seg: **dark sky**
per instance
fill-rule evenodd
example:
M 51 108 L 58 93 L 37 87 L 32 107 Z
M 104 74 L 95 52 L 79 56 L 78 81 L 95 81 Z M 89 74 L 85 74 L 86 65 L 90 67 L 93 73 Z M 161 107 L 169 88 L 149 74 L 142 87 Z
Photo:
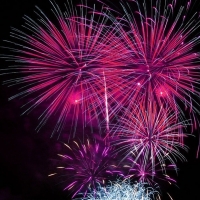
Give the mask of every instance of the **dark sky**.
M 0 90 L 0 200 L 55 200 L 70 199 L 67 192 L 63 192 L 60 186 L 55 185 L 55 182 L 48 178 L 47 176 L 51 171 L 51 160 L 56 155 L 59 143 L 56 138 L 50 138 L 50 127 L 46 126 L 41 132 L 36 133 L 35 128 L 38 122 L 34 115 L 34 111 L 28 115 L 22 116 L 20 107 L 24 104 L 23 99 L 16 99 L 8 102 L 9 97 L 16 93 L 17 87 L 8 88 L 7 86 L 2 86 L 2 81 L 9 77 L 0 76 L 1 81 Z M 189 152 L 184 154 L 188 161 L 184 163 L 178 162 L 179 172 L 177 178 L 177 183 L 178 187 L 173 186 L 162 188 L 164 199 L 170 199 L 166 194 L 167 191 L 172 196 L 174 200 L 196 200 L 200 199 L 200 159 L 195 159 L 198 142 L 198 135 L 196 132 L 195 137 L 192 137 L 186 141 L 190 148 Z M 20 29 L 21 24 L 23 24 L 23 15 L 35 16 L 33 14 L 34 6 L 37 5 L 43 10 L 48 12 L 48 10 L 51 6 L 48 0 L 0 0 L 0 45 L 6 45 L 1 40 L 9 40 L 10 27 L 15 27 Z M 1 60 L 0 63 L 1 68 L 5 67 L 9 64 Z M 59 0 L 58 2 L 61 7 L 64 1 Z

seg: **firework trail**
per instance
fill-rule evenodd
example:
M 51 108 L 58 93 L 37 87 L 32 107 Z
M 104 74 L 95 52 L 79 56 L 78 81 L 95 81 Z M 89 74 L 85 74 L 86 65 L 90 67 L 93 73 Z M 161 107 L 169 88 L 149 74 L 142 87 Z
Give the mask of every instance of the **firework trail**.
M 83 200 L 128 200 L 153 200 L 157 193 L 153 188 L 147 187 L 149 188 L 145 188 L 146 185 L 143 183 L 139 183 L 131 184 L 130 180 L 125 180 L 127 181 L 117 181 L 113 183 L 111 181 L 110 184 L 105 187 L 99 186 L 97 191 L 92 192 L 87 195 L 88 196 L 82 199 Z
M 145 106 L 142 102 L 132 110 L 128 110 L 124 116 L 119 120 L 118 124 L 114 125 L 111 132 L 112 132 L 113 140 L 111 143 L 116 147 L 116 151 L 122 153 L 124 158 L 125 158 L 132 154 L 136 156 L 136 160 L 141 157 L 148 162 L 147 160 L 150 158 L 152 163 L 152 167 L 155 168 L 155 160 L 159 161 L 161 166 L 165 166 L 165 160 L 169 160 L 171 164 L 175 164 L 176 158 L 183 160 L 186 158 L 181 154 L 180 149 L 187 150 L 187 147 L 184 143 L 184 139 L 187 135 L 183 131 L 184 127 L 189 124 L 187 121 L 177 122 L 176 115 L 172 112 L 171 108 L 158 107 L 158 105 L 154 102 L 150 102 Z
M 162 180 L 169 183 L 170 184 L 175 184 L 176 182 L 176 180 L 170 177 L 167 173 L 169 171 L 175 170 L 177 173 L 177 169 L 176 165 L 168 165 L 160 166 L 160 162 L 154 164 L 156 165 L 153 167 L 152 168 L 152 163 L 151 158 L 145 159 L 141 156 L 137 160 L 136 156 L 132 155 L 134 156 L 130 156 L 125 160 L 121 164 L 124 169 L 123 174 L 126 176 L 123 178 L 133 178 L 133 179 L 143 183 L 148 183 L 148 185 L 152 185 L 153 186 Z
M 18 63 L 10 68 L 4 74 L 20 74 L 19 77 L 3 82 L 11 86 L 20 86 L 20 92 L 9 99 L 20 97 L 30 97 L 31 99 L 23 106 L 25 110 L 23 114 L 29 112 L 37 107 L 46 103 L 46 108 L 39 117 L 40 122 L 37 128 L 38 131 L 52 116 L 57 115 L 56 124 L 53 133 L 60 133 L 63 129 L 67 120 L 72 118 L 72 123 L 71 127 L 74 127 L 74 134 L 76 130 L 78 119 L 82 120 L 83 126 L 87 124 L 93 125 L 93 120 L 99 125 L 102 118 L 106 121 L 107 127 L 107 131 L 109 131 L 109 107 L 108 101 L 113 102 L 110 92 L 115 90 L 115 79 L 113 76 L 116 66 L 121 65 L 117 60 L 118 54 L 117 40 L 113 30 L 106 25 L 107 19 L 106 15 L 101 15 L 93 8 L 88 7 L 86 3 L 83 5 L 71 6 L 72 2 L 68 1 L 64 12 L 59 8 L 57 4 L 52 3 L 53 8 L 52 11 L 56 20 L 55 24 L 38 8 L 37 16 L 39 17 L 37 22 L 26 16 L 25 32 L 13 28 L 11 35 L 17 42 L 10 42 L 13 48 L 5 47 L 14 52 L 13 55 L 8 55 L 2 56 L 12 62 Z M 109 84 L 109 89 L 106 88 Z M 114 59 L 113 53 L 116 57 Z
M 200 25 L 199 17 L 197 12 L 193 12 L 192 17 L 189 13 L 192 2 L 188 0 L 187 4 L 179 6 L 176 0 L 156 1 L 142 1 L 134 0 L 131 4 L 121 3 L 124 13 L 123 17 L 109 17 L 113 22 L 117 24 L 119 33 L 120 40 L 124 45 L 124 50 L 123 65 L 118 75 L 121 79 L 119 83 L 122 95 L 118 97 L 118 102 L 125 106 L 131 106 L 145 99 L 152 101 L 156 101 L 160 106 L 164 105 L 169 106 L 177 113 L 185 117 L 184 109 L 189 110 L 192 118 L 194 118 L 193 127 L 196 129 L 198 117 L 194 116 L 199 113 L 199 105 L 198 101 L 199 97 L 199 53 L 196 49 L 200 41 L 200 37 L 197 31 Z
M 72 145 L 68 146 L 67 144 L 64 144 L 66 148 L 66 154 L 59 154 L 57 155 L 63 159 L 60 162 L 60 166 L 57 167 L 57 172 L 49 175 L 50 176 L 56 175 L 57 177 L 61 179 L 60 183 L 64 184 L 64 190 L 68 190 L 73 192 L 73 197 L 74 197 L 81 192 L 86 195 L 89 187 L 96 191 L 97 184 L 105 184 L 108 179 L 110 180 L 112 177 L 117 176 L 120 172 L 115 164 L 115 160 L 111 148 L 102 143 L 101 143 L 87 139 L 86 144 L 74 141 Z

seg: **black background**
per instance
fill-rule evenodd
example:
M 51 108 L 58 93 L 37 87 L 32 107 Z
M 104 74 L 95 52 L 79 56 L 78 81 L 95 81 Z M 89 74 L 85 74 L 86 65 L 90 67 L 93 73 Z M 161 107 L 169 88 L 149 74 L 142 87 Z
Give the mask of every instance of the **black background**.
M 0 200 L 53 200 L 70 199 L 67 192 L 63 192 L 61 187 L 51 180 L 48 176 L 51 171 L 51 158 L 53 158 L 57 152 L 58 146 L 58 142 L 56 138 L 50 138 L 50 129 L 47 125 L 41 132 L 36 133 L 35 128 L 38 122 L 34 115 L 34 110 L 30 115 L 21 116 L 21 111 L 20 106 L 24 105 L 23 99 L 15 99 L 11 101 L 7 101 L 9 97 L 17 93 L 17 87 L 8 88 L 7 86 L 2 85 L 2 81 L 9 77 L 0 76 L 1 81 L 0 92 Z M 190 148 L 189 152 L 184 154 L 188 161 L 183 163 L 178 162 L 179 172 L 176 178 L 178 187 L 174 186 L 166 186 L 162 188 L 163 194 L 163 199 L 170 199 L 166 192 L 167 192 L 172 196 L 174 200 L 183 200 L 185 199 L 196 200 L 200 199 L 200 158 L 196 160 L 196 154 L 198 143 L 198 133 L 194 133 L 195 137 L 191 137 L 185 142 Z M 2 46 L 6 44 L 2 40 L 9 40 L 10 27 L 15 27 L 20 29 L 20 27 L 24 22 L 22 18 L 25 14 L 29 16 L 35 16 L 33 12 L 35 8 L 35 5 L 39 6 L 45 13 L 51 6 L 48 0 L 0 0 L 0 45 Z M 9 64 L 1 60 L 0 63 L 1 68 L 4 68 Z M 65 1 L 59 0 L 58 3 L 61 7 Z

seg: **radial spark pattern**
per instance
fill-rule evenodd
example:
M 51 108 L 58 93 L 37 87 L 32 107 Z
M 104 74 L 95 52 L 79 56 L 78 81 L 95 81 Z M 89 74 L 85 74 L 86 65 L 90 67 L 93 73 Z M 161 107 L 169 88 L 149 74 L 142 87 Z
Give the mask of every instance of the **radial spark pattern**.
M 187 135 L 185 131 L 187 126 L 192 126 L 192 130 L 198 126 L 200 81 L 199 70 L 200 55 L 197 51 L 200 40 L 199 31 L 200 23 L 198 11 L 191 14 L 192 1 L 190 0 L 180 6 L 179 1 L 175 0 L 139 0 L 121 1 L 122 14 L 99 0 L 103 6 L 98 11 L 95 5 L 92 7 L 87 5 L 87 0 L 73 7 L 73 0 L 68 0 L 64 12 L 57 4 L 50 1 L 53 7 L 52 11 L 53 15 L 52 22 L 38 7 L 36 12 L 39 19 L 35 21 L 25 15 L 25 22 L 24 31 L 12 28 L 11 36 L 13 41 L 9 42 L 11 54 L 2 56 L 14 64 L 4 71 L 11 76 L 10 80 L 5 81 L 6 85 L 19 87 L 19 92 L 9 99 L 20 98 L 28 99 L 25 104 L 23 114 L 31 111 L 37 107 L 40 112 L 38 130 L 49 121 L 54 123 L 54 133 L 59 135 L 66 128 L 66 124 L 72 128 L 74 137 L 78 127 L 87 130 L 89 123 L 93 134 L 97 129 L 101 135 L 92 136 L 101 141 L 91 140 L 76 141 L 65 144 L 66 153 L 58 155 L 61 159 L 57 171 L 49 176 L 56 175 L 60 178 L 60 183 L 64 184 L 64 189 L 72 192 L 74 197 L 82 193 L 85 200 L 99 199 L 106 200 L 150 200 L 154 195 L 154 190 L 145 188 L 145 182 L 152 185 L 156 184 L 155 179 L 163 179 L 171 184 L 177 182 L 167 175 L 167 170 L 173 168 L 177 171 L 176 164 L 177 159 L 184 160 L 183 151 L 187 150 L 184 140 Z M 125 180 L 134 177 L 140 182 L 133 185 L 128 181 L 118 181 L 105 186 L 113 176 L 122 176 Z M 190 114 L 192 123 L 186 120 Z M 111 128 L 111 118 L 114 125 Z M 92 192 L 88 194 L 90 188 Z
M 18 74 L 19 73 L 21 77 L 8 80 L 5 84 L 21 86 L 21 92 L 11 97 L 10 99 L 29 96 L 29 101 L 23 106 L 25 109 L 24 114 L 45 103 L 46 108 L 41 114 L 39 118 L 40 122 L 38 128 L 38 130 L 48 121 L 50 117 L 55 116 L 52 121 L 57 122 L 54 131 L 60 133 L 63 129 L 66 121 L 72 120 L 71 124 L 74 129 L 79 118 L 83 124 L 92 124 L 93 120 L 98 124 L 100 119 L 104 119 L 109 124 L 109 115 L 108 111 L 109 107 L 108 100 L 113 101 L 109 92 L 112 88 L 114 91 L 115 79 L 112 75 L 110 69 L 119 65 L 115 58 L 118 58 L 117 45 L 114 32 L 106 24 L 107 19 L 104 15 L 100 15 L 94 8 L 88 8 L 86 4 L 73 7 L 70 0 L 67 3 L 65 12 L 61 11 L 57 4 L 52 3 L 55 23 L 51 22 L 43 12 L 39 8 L 37 13 L 39 20 L 35 21 L 26 16 L 25 32 L 12 28 L 11 35 L 17 42 L 9 42 L 14 47 L 11 49 L 14 53 L 5 57 L 18 64 L 10 68 L 8 73 Z M 113 54 L 116 56 L 114 59 Z M 109 90 L 107 88 L 109 84 Z
M 117 169 L 114 161 L 114 157 L 112 153 L 110 148 L 106 146 L 97 142 L 91 142 L 89 139 L 85 144 L 78 142 L 74 141 L 72 145 L 69 146 L 65 143 L 66 149 L 65 148 L 66 154 L 58 154 L 62 159 L 59 166 L 57 168 L 57 172 L 49 175 L 49 176 L 56 175 L 60 178 L 60 183 L 64 183 L 64 190 L 68 190 L 73 191 L 73 197 L 77 195 L 78 193 L 82 192 L 85 196 L 89 188 L 95 190 L 98 184 L 104 184 L 107 179 L 112 178 L 113 175 L 117 175 L 121 172 L 115 169 Z
M 125 15 L 116 19 L 112 17 L 111 18 L 118 26 L 120 41 L 125 46 L 124 51 L 124 64 L 119 75 L 122 78 L 118 85 L 121 85 L 123 95 L 118 96 L 119 102 L 124 105 L 128 106 L 139 102 L 145 99 L 156 100 L 159 105 L 165 104 L 173 108 L 174 112 L 185 114 L 183 109 L 184 105 L 186 109 L 190 110 L 192 116 L 199 113 L 199 105 L 197 99 L 199 96 L 199 52 L 196 51 L 200 41 L 200 37 L 197 30 L 200 24 L 198 12 L 189 12 L 191 7 L 192 1 L 187 1 L 184 6 L 184 1 L 168 0 L 164 1 L 160 0 L 156 1 L 141 1 L 135 0 L 128 4 L 122 3 L 122 7 Z M 194 119 L 193 127 L 196 127 L 196 120 Z
M 143 159 L 147 159 L 151 158 L 152 165 L 155 166 L 155 160 L 158 159 L 161 165 L 165 164 L 165 159 L 169 160 L 173 165 L 177 158 L 184 160 L 184 156 L 181 154 L 180 149 L 188 150 L 184 143 L 184 137 L 186 137 L 186 134 L 184 134 L 183 129 L 186 124 L 177 122 L 177 116 L 172 112 L 170 108 L 158 107 L 155 102 L 147 102 L 149 103 L 145 106 L 143 102 L 136 106 L 134 110 L 128 110 L 125 116 L 121 118 L 118 124 L 114 126 L 113 131 L 113 136 L 117 138 L 112 141 L 112 144 L 117 146 L 117 151 L 122 153 L 125 158 L 133 153 L 136 157 L 136 159 L 142 156 Z

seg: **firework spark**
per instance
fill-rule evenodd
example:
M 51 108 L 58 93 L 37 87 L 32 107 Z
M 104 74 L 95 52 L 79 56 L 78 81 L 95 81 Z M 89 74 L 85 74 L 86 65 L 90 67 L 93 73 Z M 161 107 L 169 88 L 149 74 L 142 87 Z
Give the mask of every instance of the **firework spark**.
M 143 183 L 147 183 L 152 186 L 159 183 L 161 179 L 162 180 L 167 182 L 170 184 L 175 184 L 176 182 L 176 180 L 170 177 L 167 173 L 169 171 L 175 170 L 177 173 L 177 169 L 176 165 L 168 165 L 160 166 L 160 162 L 154 164 L 156 165 L 153 167 L 152 166 L 152 159 L 148 158 L 146 159 L 145 160 L 143 156 L 141 156 L 137 159 L 134 155 L 132 156 L 130 156 L 125 160 L 121 164 L 123 168 L 124 168 L 126 172 L 122 173 L 125 174 L 125 178 L 130 177 L 128 178 L 133 178 L 133 179 Z
M 95 191 L 91 193 L 85 198 L 82 199 L 84 200 L 129 200 L 152 200 L 157 193 L 156 191 L 151 188 L 145 188 L 146 185 L 143 183 L 139 183 L 131 184 L 129 180 L 125 180 L 127 181 L 119 181 L 112 183 L 112 182 L 108 185 L 105 187 L 103 187 L 99 186 L 97 191 Z
M 66 149 L 65 148 L 66 154 L 58 154 L 62 159 L 60 165 L 57 169 L 58 172 L 50 174 L 49 176 L 56 175 L 61 179 L 61 183 L 65 184 L 64 190 L 69 190 L 74 192 L 73 197 L 77 195 L 78 193 L 82 192 L 86 195 L 89 187 L 95 190 L 98 184 L 104 184 L 107 179 L 115 175 L 117 176 L 120 172 L 114 163 L 114 157 L 112 153 L 111 148 L 99 143 L 94 141 L 92 142 L 88 139 L 85 144 L 78 142 L 74 141 L 70 147 L 65 143 Z
M 185 104 L 186 109 L 190 110 L 191 115 L 194 119 L 193 127 L 196 127 L 197 119 L 194 115 L 199 113 L 199 105 L 197 100 L 199 97 L 199 54 L 196 49 L 200 42 L 200 38 L 197 31 L 200 25 L 198 13 L 193 12 L 192 16 L 188 14 L 192 3 L 191 1 L 184 6 L 179 6 L 175 0 L 142 1 L 135 0 L 131 3 L 126 5 L 122 3 L 122 7 L 125 14 L 121 17 L 116 18 L 110 17 L 118 26 L 120 40 L 124 45 L 124 64 L 119 75 L 121 79 L 118 84 L 123 88 L 122 93 L 118 98 L 122 105 L 131 106 L 140 101 L 146 99 L 157 102 L 159 106 L 166 105 L 171 107 L 174 111 L 185 117 L 183 108 Z
M 4 57 L 11 61 L 19 64 L 9 68 L 8 74 L 21 74 L 18 78 L 11 79 L 4 82 L 10 86 L 15 85 L 20 86 L 21 92 L 11 97 L 10 100 L 17 97 L 25 97 L 27 96 L 31 98 L 24 106 L 25 110 L 23 114 L 28 112 L 47 102 L 45 110 L 41 114 L 39 118 L 40 122 L 37 128 L 38 131 L 53 115 L 58 114 L 55 127 L 54 132 L 60 133 L 63 129 L 67 119 L 72 119 L 72 126 L 75 132 L 77 122 L 80 117 L 84 125 L 91 123 L 95 120 L 99 123 L 99 118 L 103 116 L 107 124 L 107 130 L 109 130 L 109 107 L 108 100 L 112 101 L 109 91 L 114 90 L 115 81 L 112 77 L 113 71 L 108 70 L 120 65 L 116 62 L 117 54 L 117 44 L 113 30 L 106 26 L 107 17 L 104 15 L 99 15 L 95 8 L 89 8 L 87 4 L 83 5 L 71 6 L 72 2 L 69 0 L 66 5 L 66 9 L 63 13 L 56 3 L 52 3 L 54 16 L 58 22 L 53 24 L 39 8 L 37 14 L 39 18 L 38 22 L 26 16 L 25 32 L 13 28 L 11 34 L 12 38 L 16 39 L 18 42 L 9 42 L 13 47 L 8 49 L 14 52 L 13 55 L 5 55 Z M 109 84 L 109 90 L 106 88 Z M 115 59 L 113 53 L 116 55 Z
M 184 143 L 184 139 L 187 135 L 183 133 L 183 128 L 187 125 L 186 122 L 177 122 L 177 116 L 172 112 L 171 108 L 158 107 L 155 102 L 149 102 L 146 106 L 142 102 L 132 110 L 128 110 L 124 116 L 120 119 L 118 124 L 113 127 L 112 131 L 113 137 L 117 137 L 119 139 L 114 139 L 112 143 L 117 147 L 117 151 L 123 153 L 125 158 L 133 153 L 136 157 L 136 161 L 140 157 L 147 160 L 150 158 L 152 163 L 152 167 L 154 168 L 156 158 L 160 162 L 161 166 L 165 166 L 165 159 L 169 160 L 173 164 L 175 164 L 176 158 L 183 160 L 185 159 L 179 149 L 188 150 Z

